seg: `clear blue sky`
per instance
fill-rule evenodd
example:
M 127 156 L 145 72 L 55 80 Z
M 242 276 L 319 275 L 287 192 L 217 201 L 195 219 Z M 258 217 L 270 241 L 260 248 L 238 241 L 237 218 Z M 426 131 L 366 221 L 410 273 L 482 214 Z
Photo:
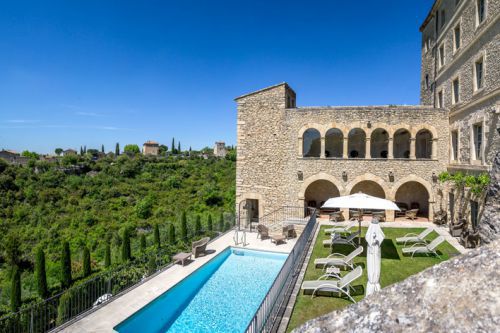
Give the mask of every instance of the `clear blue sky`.
M 183 147 L 201 148 L 221 139 L 235 145 L 236 129 L 236 106 L 233 99 L 242 94 L 285 81 L 296 91 L 298 106 L 325 105 L 419 104 L 420 46 L 419 27 L 431 6 L 432 0 L 356 1 L 314 1 L 144 1 L 69 0 L 59 1 L 34 1 L 12 0 L 0 3 L 0 148 L 53 152 L 54 148 L 99 148 L 103 143 L 107 150 L 113 150 L 115 142 L 140 144 L 149 139 L 170 145 L 172 137 L 180 139 Z

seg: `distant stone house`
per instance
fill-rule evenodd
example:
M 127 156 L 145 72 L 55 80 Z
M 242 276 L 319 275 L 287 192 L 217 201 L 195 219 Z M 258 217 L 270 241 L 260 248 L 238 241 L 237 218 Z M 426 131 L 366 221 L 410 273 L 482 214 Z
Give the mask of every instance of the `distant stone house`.
M 63 154 L 63 156 L 77 155 L 77 151 L 72 149 L 66 149 L 68 150 L 64 150 L 62 154 Z
M 227 153 L 227 149 L 224 142 L 220 141 L 222 142 L 215 142 L 213 153 L 215 157 L 219 157 L 223 158 L 225 157 Z
M 154 141 L 148 141 L 143 144 L 143 154 L 145 155 L 149 155 L 158 156 L 159 154 L 159 143 Z
M 1 158 L 8 162 L 12 164 L 25 165 L 29 162 L 29 158 L 21 156 L 20 154 L 14 151 L 10 150 L 1 150 L 0 153 L 0 158 Z

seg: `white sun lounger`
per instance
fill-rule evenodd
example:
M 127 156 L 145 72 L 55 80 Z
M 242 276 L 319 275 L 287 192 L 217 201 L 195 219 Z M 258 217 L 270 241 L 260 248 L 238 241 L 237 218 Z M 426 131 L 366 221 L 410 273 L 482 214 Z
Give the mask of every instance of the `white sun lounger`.
M 444 236 L 440 236 L 436 238 L 429 244 L 421 243 L 416 243 L 414 244 L 410 247 L 406 248 L 402 248 L 403 255 L 404 254 L 411 254 L 412 258 L 416 253 L 423 253 L 427 255 L 432 254 L 433 254 L 439 258 L 440 258 L 436 251 L 437 246 L 438 246 L 445 241 Z
M 364 247 L 360 246 L 346 256 L 342 254 L 338 253 L 332 254 L 325 258 L 319 258 L 314 260 L 315 266 L 320 266 L 324 267 L 333 266 L 347 266 L 354 270 L 353 259 L 359 255 L 363 252 L 363 248 Z
M 425 238 L 434 230 L 431 228 L 427 228 L 419 234 L 411 233 L 406 234 L 405 236 L 396 238 L 396 242 L 398 243 L 402 243 L 406 246 L 407 243 L 418 243 L 416 242 L 422 243 L 422 242 L 426 243 Z
M 331 247 L 336 244 L 345 244 L 350 245 L 354 247 L 356 247 L 356 245 L 354 241 L 356 237 L 360 236 L 360 231 L 359 231 L 352 233 L 346 237 L 341 237 L 341 236 L 337 234 L 333 234 L 331 239 L 326 240 L 322 241 L 324 246 L 329 246 Z
M 323 279 L 331 277 L 331 275 L 325 275 L 319 278 L 318 280 L 304 281 L 301 287 L 302 290 L 312 290 L 312 297 L 314 297 L 318 291 L 325 291 L 338 292 L 347 296 L 352 302 L 357 303 L 350 294 L 350 289 L 354 289 L 351 284 L 352 282 L 361 277 L 362 273 L 362 268 L 359 266 L 347 274 L 343 278 L 337 279 L 325 280 Z
M 325 230 L 325 234 L 340 233 L 350 233 L 350 229 L 357 226 L 359 222 L 355 219 L 351 219 L 349 223 L 345 226 L 341 227 L 334 227 L 326 229 Z

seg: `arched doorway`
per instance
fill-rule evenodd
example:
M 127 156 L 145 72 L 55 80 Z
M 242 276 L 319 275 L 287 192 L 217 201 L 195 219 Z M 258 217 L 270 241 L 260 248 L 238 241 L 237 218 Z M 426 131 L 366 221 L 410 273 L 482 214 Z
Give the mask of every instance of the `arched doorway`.
M 373 131 L 371 135 L 370 146 L 371 153 L 371 158 L 388 158 L 388 146 L 389 136 L 386 130 L 380 128 Z
M 342 158 L 343 154 L 343 134 L 338 128 L 333 128 L 328 130 L 325 136 L 325 156 L 327 157 Z
M 321 136 L 319 131 L 315 129 L 311 128 L 305 131 L 303 135 L 303 157 L 320 157 L 321 151 Z
M 393 139 L 393 154 L 394 158 L 409 158 L 410 156 L 410 140 L 411 136 L 409 132 L 405 129 L 400 129 L 395 132 Z
M 313 207 L 320 208 L 327 199 L 340 196 L 340 192 L 338 188 L 334 184 L 327 180 L 316 180 L 310 184 L 307 188 L 305 192 L 304 198 L 306 203 L 309 207 Z
M 429 194 L 425 186 L 420 183 L 416 181 L 408 181 L 401 185 L 396 192 L 395 197 L 396 203 L 400 208 L 409 209 L 417 209 L 419 210 L 417 215 L 428 218 L 429 214 Z
M 432 155 L 432 140 L 433 140 L 431 132 L 425 129 L 419 131 L 416 136 L 416 158 L 419 159 L 430 159 Z
M 361 128 L 355 128 L 349 131 L 348 138 L 348 152 L 349 158 L 365 158 L 366 148 L 366 134 Z
M 353 186 L 351 190 L 350 194 L 354 194 L 360 192 L 373 196 L 386 199 L 385 198 L 385 193 L 383 189 L 379 184 L 374 181 L 369 180 L 365 180 L 360 182 Z

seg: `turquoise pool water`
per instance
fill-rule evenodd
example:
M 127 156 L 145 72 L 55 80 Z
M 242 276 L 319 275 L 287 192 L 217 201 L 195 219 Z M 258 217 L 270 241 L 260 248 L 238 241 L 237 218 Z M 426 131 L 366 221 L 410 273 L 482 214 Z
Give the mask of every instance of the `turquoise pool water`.
M 115 330 L 121 333 L 136 332 L 167 332 L 172 333 L 183 332 L 244 332 L 274 280 L 286 259 L 287 255 L 278 253 L 228 248 L 173 287 L 117 326 Z

